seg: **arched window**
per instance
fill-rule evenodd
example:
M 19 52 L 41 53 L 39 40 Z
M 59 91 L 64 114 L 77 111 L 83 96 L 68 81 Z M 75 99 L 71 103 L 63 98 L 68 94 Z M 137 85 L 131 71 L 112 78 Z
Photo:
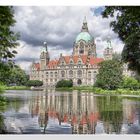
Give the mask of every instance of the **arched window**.
M 91 71 L 88 72 L 88 77 L 91 77 Z
M 98 73 L 96 72 L 95 70 L 93 73 L 94 75 Z
M 61 71 L 61 76 L 64 77 L 65 77 L 65 71 Z
M 80 70 L 79 69 L 77 73 L 78 77 L 82 77 L 82 71 Z
M 57 72 L 55 72 L 55 77 L 57 77 Z
M 96 80 L 97 72 L 95 71 L 94 70 L 93 75 L 94 83 Z
M 50 76 L 53 77 L 53 72 L 50 72 Z
M 71 69 L 69 72 L 69 76 L 72 77 L 73 77 L 73 71 Z
M 83 54 L 84 53 L 84 49 L 80 47 L 79 52 L 79 54 Z
M 48 77 L 48 72 L 46 72 L 46 76 Z
M 64 65 L 64 61 L 62 61 L 61 64 Z

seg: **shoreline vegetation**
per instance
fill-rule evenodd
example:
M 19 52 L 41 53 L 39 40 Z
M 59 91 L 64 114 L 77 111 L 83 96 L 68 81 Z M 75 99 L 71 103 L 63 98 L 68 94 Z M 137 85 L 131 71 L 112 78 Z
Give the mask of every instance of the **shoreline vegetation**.
M 89 86 L 75 86 L 73 87 L 63 87 L 55 88 L 56 91 L 70 91 L 74 90 L 85 91 L 92 92 L 96 94 L 103 94 L 110 95 L 108 94 L 117 95 L 121 94 L 126 95 L 140 95 L 140 89 L 136 90 L 129 89 L 125 88 L 119 88 L 115 90 L 107 90 L 100 88 Z M 26 86 L 6 86 L 2 85 L 1 87 L 0 85 L 0 93 L 4 93 L 5 90 L 31 90 L 31 88 Z
M 56 90 L 61 91 L 69 91 L 76 90 L 83 91 L 94 92 L 96 94 L 102 94 L 106 95 L 104 94 L 109 95 L 109 94 L 116 95 L 122 94 L 125 95 L 140 95 L 140 89 L 138 90 L 133 90 L 122 88 L 123 89 L 119 88 L 115 90 L 107 90 L 95 87 L 89 86 L 80 86 L 78 87 L 66 87 L 56 88 Z

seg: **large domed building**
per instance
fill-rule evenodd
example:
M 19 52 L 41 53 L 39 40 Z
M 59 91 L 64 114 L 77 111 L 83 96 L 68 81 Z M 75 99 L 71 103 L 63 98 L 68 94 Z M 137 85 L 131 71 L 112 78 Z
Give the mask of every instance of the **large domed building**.
M 55 86 L 58 81 L 64 79 L 68 80 L 72 80 L 75 86 L 80 85 L 92 85 L 95 83 L 96 79 L 96 75 L 98 74 L 99 66 L 98 64 L 106 59 L 112 59 L 112 56 L 113 50 L 111 46 L 111 42 L 109 40 L 108 43 L 109 43 L 104 52 L 104 58 L 101 58 L 97 57 L 96 48 L 96 46 L 94 38 L 90 33 L 88 29 L 88 27 L 86 19 L 84 19 L 81 31 L 77 36 L 74 42 L 73 50 L 72 55 L 68 56 L 61 54 L 60 55 L 59 59 L 55 60 L 50 60 L 49 53 L 47 47 L 47 43 L 45 42 L 43 47 L 42 48 L 40 56 L 40 62 L 38 63 L 32 63 L 31 67 L 30 76 L 30 80 L 39 80 L 43 81 L 44 86 Z

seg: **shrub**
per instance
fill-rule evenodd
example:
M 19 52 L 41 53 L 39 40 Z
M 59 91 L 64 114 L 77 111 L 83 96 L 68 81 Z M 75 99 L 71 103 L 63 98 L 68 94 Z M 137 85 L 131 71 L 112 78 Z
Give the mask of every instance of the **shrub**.
M 63 87 L 72 87 L 73 85 L 73 84 L 72 80 L 61 80 L 57 82 L 56 87 L 56 88 Z
M 123 79 L 123 83 L 122 86 L 123 88 L 127 88 L 133 90 L 140 89 L 140 82 L 137 82 L 139 81 L 132 77 L 126 77 L 126 75 Z
M 43 84 L 43 82 L 38 80 L 29 80 L 26 85 L 30 87 L 33 86 L 37 87 L 38 86 L 42 86 Z

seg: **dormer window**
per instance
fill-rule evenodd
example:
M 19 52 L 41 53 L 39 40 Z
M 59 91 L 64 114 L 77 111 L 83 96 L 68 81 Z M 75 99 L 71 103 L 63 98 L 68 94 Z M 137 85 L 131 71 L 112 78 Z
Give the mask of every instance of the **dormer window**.
M 62 61 L 62 65 L 64 65 L 64 61 Z
M 78 65 L 82 64 L 81 63 L 80 59 L 78 62 Z
M 73 61 L 71 59 L 70 64 L 73 64 Z

